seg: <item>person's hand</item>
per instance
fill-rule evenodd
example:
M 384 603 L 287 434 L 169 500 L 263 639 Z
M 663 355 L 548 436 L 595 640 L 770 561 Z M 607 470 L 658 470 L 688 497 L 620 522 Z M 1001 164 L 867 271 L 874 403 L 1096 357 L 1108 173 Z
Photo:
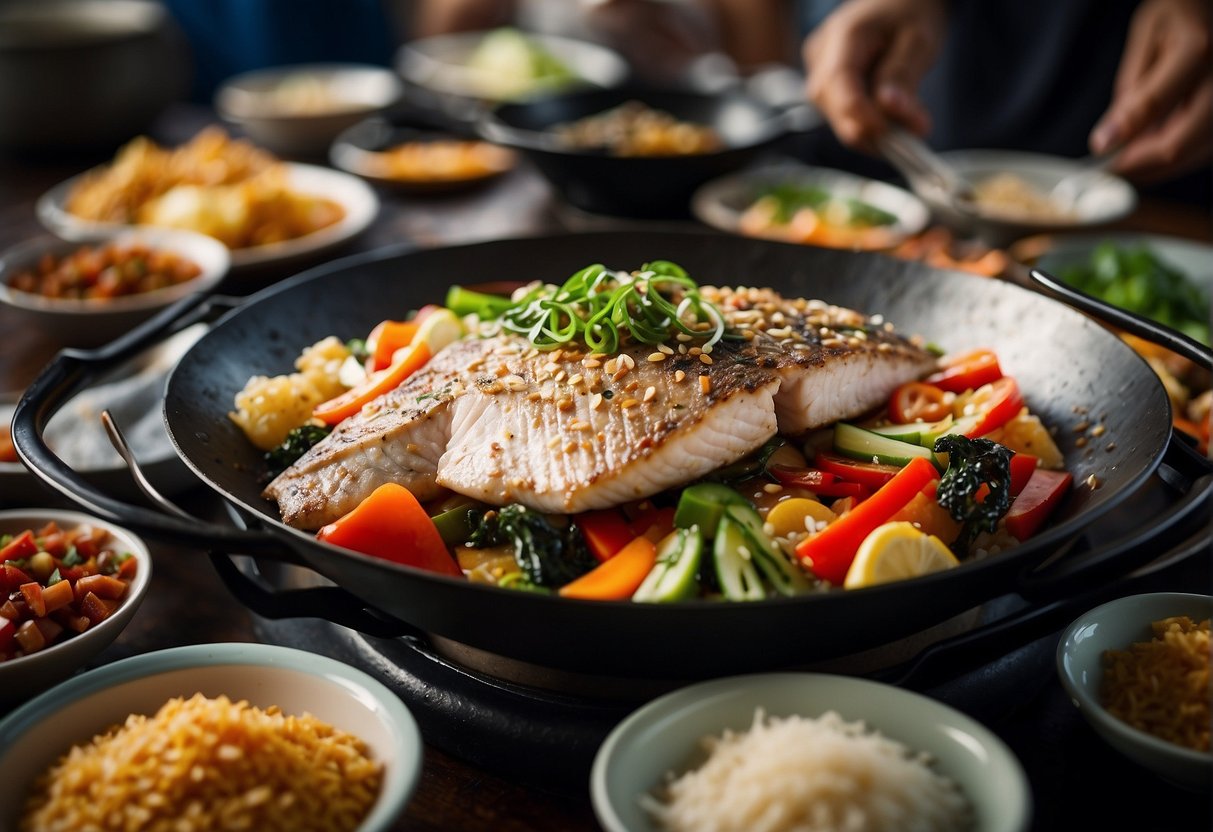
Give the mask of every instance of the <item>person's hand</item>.
M 850 146 L 871 149 L 875 140 L 888 129 L 890 122 L 898 122 L 921 136 L 928 133 L 931 118 L 916 93 L 920 82 L 937 57 L 946 32 L 947 20 L 945 0 L 851 0 L 835 10 L 804 43 L 808 96 L 827 119 L 840 141 Z
M 1134 14 L 1115 83 L 1111 105 L 1090 134 L 1091 152 L 1101 154 L 1121 148 L 1110 169 L 1140 182 L 1158 181 L 1197 169 L 1213 159 L 1213 52 L 1211 48 L 1210 8 L 1206 0 L 1145 0 Z

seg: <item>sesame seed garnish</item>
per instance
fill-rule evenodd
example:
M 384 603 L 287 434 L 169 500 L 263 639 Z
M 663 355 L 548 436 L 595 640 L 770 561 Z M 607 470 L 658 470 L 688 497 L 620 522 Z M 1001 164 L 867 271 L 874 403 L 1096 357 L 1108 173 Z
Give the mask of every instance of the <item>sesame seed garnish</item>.
M 630 370 L 635 367 L 635 360 L 628 354 L 625 353 L 620 355 L 620 365 Z
M 678 348 L 678 352 L 683 355 L 687 354 L 688 350 L 685 344 L 680 344 Z
M 617 371 L 619 364 L 618 359 L 612 358 L 605 363 L 604 368 L 605 372 L 613 375 Z
M 711 381 L 709 376 L 705 375 L 700 375 L 699 378 L 700 389 L 703 394 L 707 394 L 711 392 Z
M 542 397 L 538 391 L 535 391 L 528 394 L 527 399 L 532 402 L 539 401 Z
M 627 398 L 620 403 L 620 407 L 624 409 L 630 408 L 638 405 L 640 402 L 634 398 Z
M 645 402 L 650 402 L 655 398 L 657 391 L 655 386 L 649 386 L 645 391 L 642 400 Z
M 777 483 L 765 483 L 763 487 L 764 492 L 768 494 L 777 494 L 783 491 L 783 486 Z
M 1115 442 L 1111 442 L 1106 446 L 1105 450 L 1108 452 L 1113 452 L 1117 446 Z
M 564 354 L 562 349 L 559 348 L 550 353 L 550 358 L 549 360 L 553 363 L 559 362 L 562 358 Z
M 688 342 L 692 340 L 692 336 L 686 333 L 681 333 L 681 332 L 676 335 L 676 339 L 681 342 Z
M 1073 429 L 1075 433 L 1083 433 L 1090 427 L 1090 423 L 1088 421 L 1084 420 L 1075 425 Z
M 565 370 L 560 370 L 555 374 L 554 379 L 557 382 L 561 382 L 565 378 L 566 374 Z
M 574 386 L 580 384 L 584 380 L 584 376 L 579 373 L 574 375 L 569 378 L 569 384 Z
M 508 368 L 504 364 L 499 366 L 495 369 L 494 373 L 498 378 L 502 378 L 510 374 Z
M 487 384 L 482 385 L 481 389 L 486 393 L 491 394 L 498 394 L 504 389 L 502 384 L 498 381 L 494 380 Z
M 602 366 L 600 361 L 596 359 L 592 358 L 587 358 L 582 361 L 583 366 L 588 369 L 594 369 Z
M 692 356 L 696 356 L 701 355 L 703 351 L 699 346 L 689 348 L 688 354 Z
M 565 454 L 572 453 L 577 447 L 577 442 L 570 440 L 564 446 L 563 450 Z
M 666 357 L 665 353 L 661 352 L 654 352 L 649 355 L 647 361 L 656 363 L 659 362 L 664 361 Z
M 1082 448 L 1087 445 L 1087 441 L 1086 437 L 1079 437 L 1075 443 L 1076 447 Z
M 410 442 L 406 444 L 406 451 L 409 453 L 416 453 L 420 450 L 420 446 L 415 443 Z
M 527 385 L 524 379 L 517 375 L 507 375 L 501 379 L 502 384 L 508 389 L 512 391 L 517 392 L 525 389 Z
M 636 390 L 639 386 L 639 381 L 633 380 L 623 387 L 624 392 L 632 392 Z
M 603 398 L 601 393 L 595 393 L 591 399 L 591 409 L 596 410 L 600 408 L 603 402 Z
M 574 405 L 572 398 L 565 396 L 557 400 L 557 408 L 562 411 L 572 409 Z
M 561 442 L 560 437 L 554 436 L 548 441 L 547 445 L 550 449 L 556 447 Z
M 1091 474 L 1085 481 L 1088 487 L 1092 490 L 1097 490 L 1101 485 L 1100 481 L 1095 474 Z
M 557 373 L 560 369 L 559 365 L 553 362 L 549 362 L 544 365 L 543 369 L 549 373 L 553 374 Z
M 702 363 L 706 365 L 711 365 L 714 363 L 712 358 L 706 354 L 702 354 L 698 357 Z
M 682 382 L 686 377 L 686 373 L 681 369 L 676 371 L 674 375 L 674 379 L 676 383 Z
M 1103 424 L 1099 424 L 1092 429 L 1091 434 L 1094 437 L 1100 437 L 1106 432 L 1106 428 Z
M 667 355 L 672 355 L 674 352 L 672 348 L 662 342 L 661 344 L 658 344 L 657 349 L 661 352 Z
M 584 432 L 590 431 L 592 427 L 588 422 L 581 420 L 574 420 L 569 426 L 569 430 Z

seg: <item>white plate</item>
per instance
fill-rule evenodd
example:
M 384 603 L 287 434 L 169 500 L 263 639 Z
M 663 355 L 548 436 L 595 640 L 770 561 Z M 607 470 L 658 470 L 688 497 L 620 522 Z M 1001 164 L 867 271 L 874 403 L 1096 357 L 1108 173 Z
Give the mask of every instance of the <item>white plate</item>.
M 696 191 L 691 202 L 692 213 L 701 221 L 720 230 L 740 234 L 739 222 L 742 215 L 767 187 L 782 184 L 819 187 L 840 198 L 854 198 L 893 214 L 898 220 L 888 229 L 894 245 L 924 229 L 929 221 L 930 213 L 925 203 L 912 193 L 889 184 L 833 169 L 812 167 L 791 163 L 782 163 L 745 170 L 709 182 Z
M 286 162 L 290 187 L 299 193 L 331 199 L 344 209 L 345 215 L 339 222 L 304 236 L 276 243 L 231 250 L 231 265 L 233 270 L 266 265 L 278 265 L 315 256 L 348 241 L 363 231 L 373 222 L 379 211 L 379 200 L 372 188 L 358 177 L 324 167 Z M 80 242 L 100 230 L 122 228 L 122 224 L 82 219 L 68 212 L 65 207 L 68 193 L 87 172 L 56 185 L 40 197 L 36 205 L 37 217 L 48 229 L 66 239 Z
M 100 411 L 108 408 L 134 451 L 136 459 L 153 484 L 165 495 L 178 493 L 198 482 L 177 455 L 165 429 L 162 415 L 163 386 L 171 368 L 207 328 L 197 323 L 150 349 L 116 370 L 110 379 L 83 391 L 67 402 L 51 419 L 45 435 L 49 446 L 85 479 L 111 496 L 128 499 L 139 494 L 128 469 L 111 446 L 100 419 Z M 34 504 L 41 492 L 33 474 L 20 462 L 0 462 L 0 502 Z M 15 405 L 0 403 L 0 424 L 9 422 Z

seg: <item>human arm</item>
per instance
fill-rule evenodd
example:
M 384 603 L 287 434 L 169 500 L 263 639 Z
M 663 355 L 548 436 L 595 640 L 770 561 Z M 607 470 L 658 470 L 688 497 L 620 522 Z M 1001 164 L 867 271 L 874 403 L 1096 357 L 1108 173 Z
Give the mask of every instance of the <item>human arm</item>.
M 838 138 L 848 146 L 869 148 L 892 123 L 898 123 L 923 136 L 930 129 L 930 117 L 917 94 L 918 85 L 939 54 L 947 29 L 946 0 L 851 0 L 838 8 L 805 40 L 803 52 L 807 73 L 807 94 L 829 122 Z
M 1090 146 L 1093 153 L 1106 153 L 1120 147 L 1111 169 L 1140 182 L 1160 181 L 1207 165 L 1213 156 L 1213 52 L 1211 48 L 1210 6 L 1203 0 L 1145 0 L 1134 14 L 1114 86 L 1112 102 L 1091 133 Z

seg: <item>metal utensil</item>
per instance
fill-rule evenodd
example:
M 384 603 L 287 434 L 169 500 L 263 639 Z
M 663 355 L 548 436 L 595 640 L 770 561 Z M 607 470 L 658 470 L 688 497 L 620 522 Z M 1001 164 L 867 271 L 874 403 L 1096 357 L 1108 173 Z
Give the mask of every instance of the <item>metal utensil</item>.
M 964 213 L 973 213 L 976 196 L 973 186 L 964 176 L 930 148 L 918 137 L 901 127 L 893 126 L 877 140 L 879 151 L 911 181 L 923 181 L 939 189 L 953 207 Z

